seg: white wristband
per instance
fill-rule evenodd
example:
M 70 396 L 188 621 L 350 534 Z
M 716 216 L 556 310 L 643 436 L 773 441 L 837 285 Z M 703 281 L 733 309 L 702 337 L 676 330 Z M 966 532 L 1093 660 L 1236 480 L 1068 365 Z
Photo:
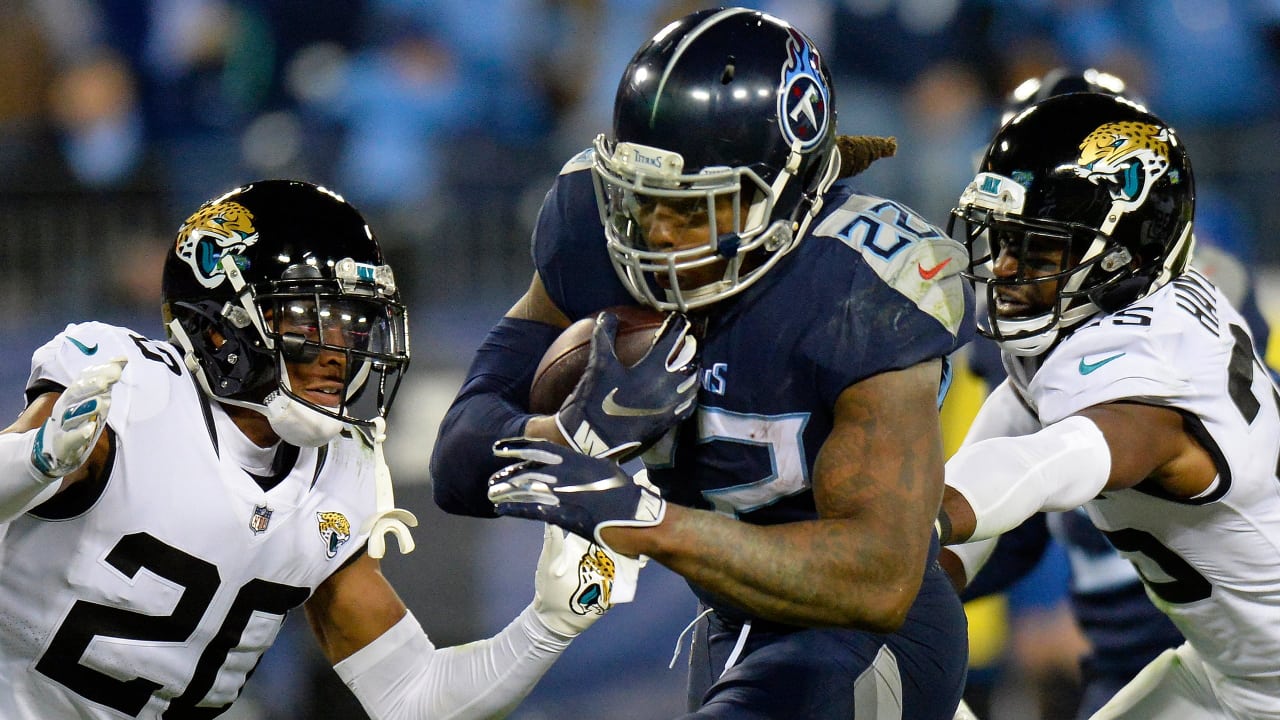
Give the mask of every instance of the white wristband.
M 8 522 L 44 502 L 54 495 L 61 486 L 60 482 L 46 477 L 37 471 L 31 463 L 31 453 L 38 428 L 22 433 L 0 433 L 0 523 Z
M 960 562 L 965 572 L 965 585 L 971 583 L 980 570 L 993 553 L 999 538 L 989 538 L 983 540 L 947 546 L 946 550 L 951 552 Z
M 990 538 L 1013 529 L 1038 511 L 1063 511 L 1073 509 L 1093 499 L 1104 489 L 1110 474 L 1110 451 L 1104 435 L 1090 419 L 1082 416 L 1071 416 L 1029 436 L 991 438 L 961 448 L 946 464 L 946 483 L 966 498 L 976 518 L 975 532 L 968 538 L 969 542 Z

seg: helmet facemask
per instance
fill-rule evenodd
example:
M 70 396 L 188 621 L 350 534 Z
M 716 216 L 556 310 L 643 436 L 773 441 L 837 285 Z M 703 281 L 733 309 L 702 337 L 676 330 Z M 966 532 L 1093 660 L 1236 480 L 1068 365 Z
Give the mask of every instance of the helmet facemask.
M 978 331 L 1015 355 L 1039 355 L 1049 348 L 1063 330 L 1073 327 L 1100 311 L 1087 288 L 1090 275 L 1106 261 L 1109 267 L 1129 256 L 1126 251 L 1105 255 L 1098 250 L 1108 244 L 1091 229 L 1083 226 L 1055 227 L 1058 223 L 1043 223 L 1003 215 L 994 211 L 968 207 L 954 210 L 953 221 L 964 225 L 964 240 L 971 260 L 964 276 L 978 288 L 984 311 L 979 316 Z M 1010 256 L 1018 269 L 1012 276 L 998 276 L 995 268 L 1002 254 Z M 1089 259 L 1077 263 L 1074 248 L 1087 243 Z
M 598 206 L 605 229 L 610 257 L 622 283 L 638 301 L 664 311 L 685 311 L 709 305 L 736 294 L 753 284 L 794 247 L 821 205 L 815 199 L 831 185 L 838 170 L 838 157 L 833 153 L 815 187 L 797 207 L 799 218 L 774 217 L 779 196 L 799 182 L 789 171 L 780 173 L 771 185 L 750 167 L 705 167 L 695 173 L 684 173 L 684 159 L 677 153 L 633 143 L 611 143 L 601 134 L 595 141 L 593 170 Z M 706 217 L 710 228 L 706 244 L 674 249 L 655 249 L 646 241 L 641 215 L 658 203 Z M 725 203 L 731 208 L 733 231 L 719 233 L 716 227 L 717 209 Z M 691 271 L 724 266 L 714 281 L 690 280 Z
M 979 314 L 978 333 L 994 340 L 1013 355 L 1036 356 L 1048 350 L 1064 330 L 1070 329 L 1104 309 L 1113 310 L 1110 302 L 1119 288 L 1139 272 L 1139 263 L 1129 250 L 1090 225 L 1020 216 L 1025 203 L 1025 187 L 1011 180 L 991 173 L 980 173 L 961 196 L 960 206 L 952 211 L 948 233 L 965 244 L 970 260 L 964 276 L 974 283 L 982 310 Z M 999 275 L 997 265 L 1006 254 L 1017 267 L 1013 275 Z
M 330 278 L 316 266 L 302 263 L 287 268 L 280 279 L 247 285 L 229 254 L 221 260 L 237 300 L 226 304 L 214 318 L 202 313 L 203 323 L 192 323 L 185 312 L 171 322 L 169 331 L 196 361 L 193 369 L 204 391 L 221 402 L 253 409 L 266 415 L 276 433 L 291 444 L 309 446 L 324 444 L 349 424 L 370 427 L 375 418 L 386 417 L 408 362 L 407 314 L 403 305 L 396 299 L 394 278 L 388 266 L 374 266 L 345 258 L 329 270 Z M 219 366 L 215 385 L 203 368 L 212 342 L 197 343 L 205 352 L 197 355 L 188 336 L 213 329 L 223 341 L 219 348 L 252 348 L 241 357 L 232 352 Z M 228 364 L 250 380 L 236 384 L 221 370 Z M 290 376 L 289 365 L 299 366 L 300 385 Z

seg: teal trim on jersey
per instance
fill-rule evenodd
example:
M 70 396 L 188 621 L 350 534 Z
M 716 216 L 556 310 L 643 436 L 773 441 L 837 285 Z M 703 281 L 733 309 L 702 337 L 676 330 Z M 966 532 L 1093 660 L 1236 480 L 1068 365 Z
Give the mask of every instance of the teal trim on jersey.
M 80 341 L 72 337 L 68 336 L 67 339 L 79 350 L 85 355 L 88 356 L 94 355 L 98 350 L 99 344 L 95 343 L 91 346 L 87 346 Z
M 1097 370 L 1108 363 L 1125 355 L 1127 353 L 1121 352 L 1094 363 L 1087 363 L 1085 359 L 1081 358 L 1078 369 L 1081 375 L 1087 375 Z

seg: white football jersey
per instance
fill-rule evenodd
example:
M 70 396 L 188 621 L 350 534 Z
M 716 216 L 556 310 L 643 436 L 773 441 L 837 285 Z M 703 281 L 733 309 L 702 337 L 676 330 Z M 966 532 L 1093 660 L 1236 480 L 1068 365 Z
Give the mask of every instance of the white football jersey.
M 1084 506 L 1093 522 L 1137 568 L 1154 603 L 1172 619 L 1206 663 L 1227 678 L 1227 702 L 1241 708 L 1273 708 L 1280 699 L 1261 700 L 1280 687 L 1280 400 L 1266 368 L 1255 354 L 1245 321 L 1206 277 L 1193 270 L 1118 312 L 1092 319 L 1040 359 L 1003 356 L 1010 375 L 992 412 L 980 412 L 983 437 L 998 435 L 1002 424 L 1011 436 L 1033 432 L 1092 406 L 1121 400 L 1174 408 L 1184 417 L 1184 425 L 1213 458 L 1219 474 L 1210 489 L 1195 499 L 1174 499 L 1150 482 L 1101 495 Z M 1009 401 L 1010 390 L 1022 403 Z
M 205 400 L 174 347 L 117 327 L 93 323 L 72 325 L 34 354 L 29 390 L 48 382 L 68 386 L 83 368 L 122 354 L 130 360 L 114 389 L 107 423 L 115 435 L 105 483 L 82 482 L 0 529 L 0 718 L 198 718 L 215 716 L 236 699 L 246 679 L 275 638 L 286 613 L 308 599 L 316 587 L 359 552 L 368 537 L 362 526 L 375 510 L 373 451 L 359 434 L 345 432 L 325 447 L 299 449 L 281 445 L 270 473 L 280 481 L 267 491 L 232 457 L 249 441 L 235 431 L 220 407 Z

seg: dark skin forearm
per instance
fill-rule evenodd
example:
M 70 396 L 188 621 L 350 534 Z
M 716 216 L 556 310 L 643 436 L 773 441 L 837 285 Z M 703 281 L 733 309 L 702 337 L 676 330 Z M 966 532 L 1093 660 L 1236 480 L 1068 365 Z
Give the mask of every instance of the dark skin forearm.
M 836 406 L 836 424 L 815 462 L 813 488 L 820 519 L 774 526 L 755 526 L 709 512 L 671 506 L 663 523 L 655 528 L 606 528 L 602 538 L 621 553 L 648 555 L 683 576 L 760 617 L 793 624 L 846 626 L 884 632 L 899 628 L 920 586 L 942 487 L 942 447 L 935 402 L 939 369 L 936 361 L 866 379 L 844 391 Z
M 649 556 L 698 585 L 727 598 L 752 614 L 779 622 L 809 626 L 849 626 L 884 632 L 894 631 L 903 621 L 906 602 L 917 593 L 922 573 L 910 577 L 890 556 L 897 554 L 874 539 L 858 541 L 858 521 L 852 519 L 811 521 L 768 527 L 744 523 L 706 511 L 670 506 L 657 542 L 647 543 Z M 613 546 L 615 533 L 644 532 L 612 528 L 605 531 L 605 540 Z

